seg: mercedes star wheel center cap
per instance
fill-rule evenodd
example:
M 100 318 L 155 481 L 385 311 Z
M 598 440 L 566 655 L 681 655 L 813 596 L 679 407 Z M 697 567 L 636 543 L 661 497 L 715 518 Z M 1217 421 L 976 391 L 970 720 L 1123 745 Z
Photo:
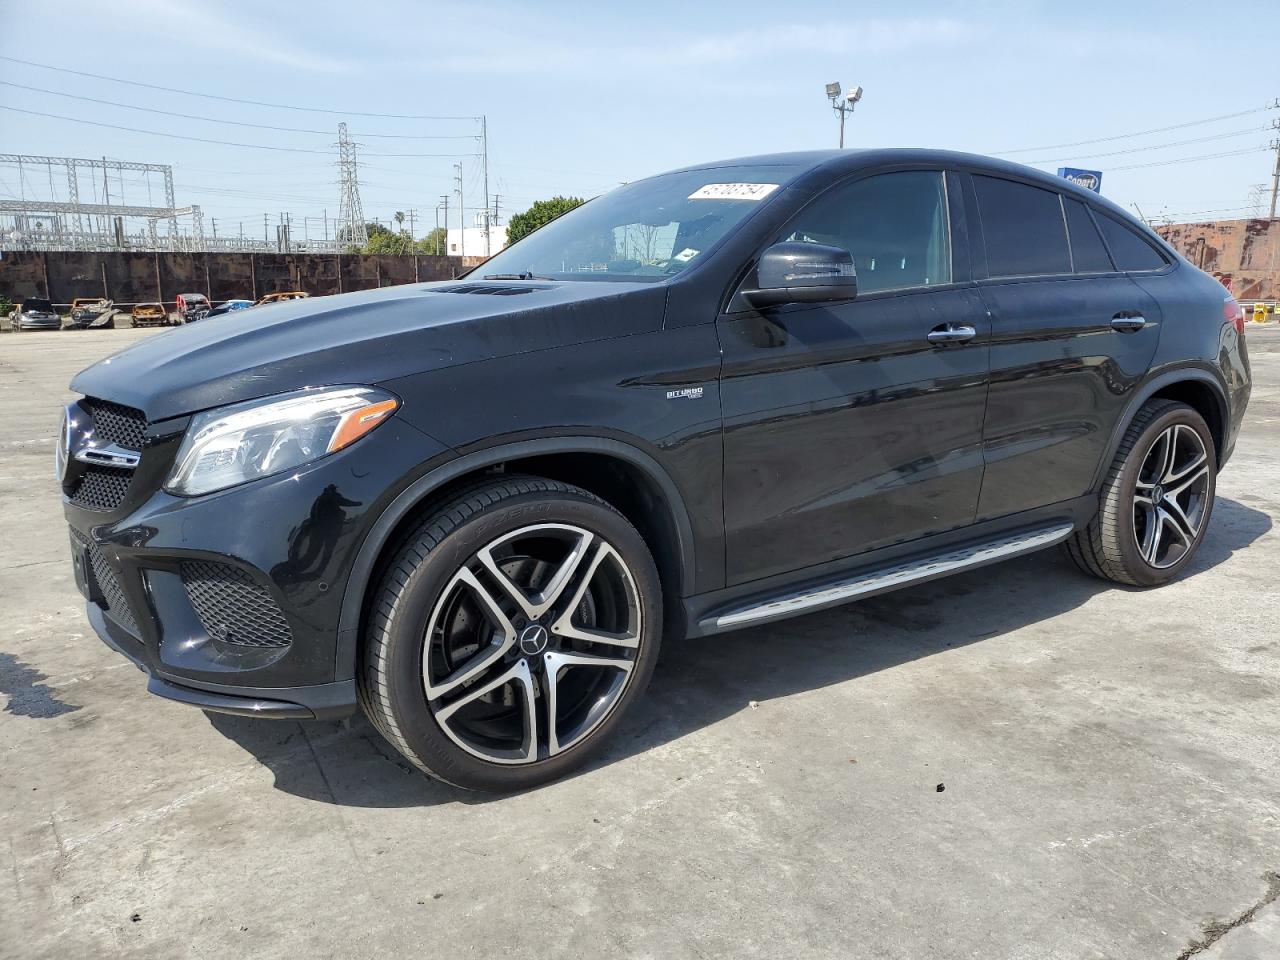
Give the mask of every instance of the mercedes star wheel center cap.
M 522 652 L 528 656 L 536 656 L 545 650 L 548 644 L 549 636 L 545 627 L 540 624 L 534 623 L 525 627 L 519 636 L 519 645 Z

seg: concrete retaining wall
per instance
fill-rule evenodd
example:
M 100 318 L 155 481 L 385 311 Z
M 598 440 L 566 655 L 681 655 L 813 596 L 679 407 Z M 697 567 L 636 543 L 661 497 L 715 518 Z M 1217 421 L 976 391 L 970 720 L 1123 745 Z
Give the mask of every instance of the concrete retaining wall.
M 1280 295 L 1280 219 L 1253 219 L 1165 225 L 1155 229 L 1190 261 L 1220 279 L 1238 301 L 1276 300 Z
M 471 257 L 309 254 L 88 252 L 59 251 L 55 252 L 5 252 L 0 255 L 0 295 L 16 302 L 28 296 L 46 297 L 63 306 L 78 297 L 107 297 L 120 306 L 157 301 L 172 304 L 178 293 L 200 292 L 215 302 L 231 299 L 257 299 L 268 293 L 294 290 L 323 295 L 422 281 L 451 279 L 484 259 Z

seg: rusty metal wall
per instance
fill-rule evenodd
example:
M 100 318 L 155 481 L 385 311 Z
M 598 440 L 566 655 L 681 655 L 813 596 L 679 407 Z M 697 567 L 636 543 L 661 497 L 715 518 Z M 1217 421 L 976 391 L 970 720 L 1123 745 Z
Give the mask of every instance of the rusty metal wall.
M 267 293 L 294 290 L 323 295 L 422 281 L 451 279 L 484 258 L 431 256 L 214 253 L 48 252 L 6 252 L 0 255 L 0 296 L 16 302 L 27 296 L 47 297 L 57 304 L 68 304 L 76 297 L 107 297 L 122 306 L 157 300 L 171 305 L 178 293 L 201 292 L 215 302 L 230 299 L 258 299 Z
M 1273 300 L 1280 298 L 1280 217 L 1165 225 L 1155 229 L 1190 261 L 1221 280 L 1238 301 Z

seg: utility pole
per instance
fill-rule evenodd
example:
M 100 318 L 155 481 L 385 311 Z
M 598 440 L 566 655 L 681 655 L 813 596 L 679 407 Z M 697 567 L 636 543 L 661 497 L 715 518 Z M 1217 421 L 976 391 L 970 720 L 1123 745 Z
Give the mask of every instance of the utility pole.
M 458 162 L 454 166 L 456 172 L 455 176 L 456 190 L 459 200 L 460 236 L 459 255 L 465 258 L 465 232 L 466 228 L 465 219 L 465 209 L 463 174 L 463 162 Z
M 416 210 L 411 208 L 408 212 L 409 232 L 410 242 L 412 243 L 414 239 L 416 214 Z
M 485 227 L 485 256 L 489 257 L 491 253 L 491 243 L 490 238 L 491 232 L 488 214 L 489 198 L 488 162 L 487 119 L 483 114 L 481 118 L 482 140 L 482 161 L 484 193 Z
M 1272 141 L 1270 146 L 1276 155 L 1276 159 L 1273 174 L 1273 180 L 1270 203 L 1269 218 L 1273 219 L 1276 217 L 1277 205 L 1277 196 L 1280 191 L 1280 137 Z M 1276 121 L 1276 125 L 1280 125 L 1280 121 Z
M 449 211 L 450 195 L 448 193 L 442 197 L 443 206 L 445 255 L 449 255 L 450 251 L 448 241 L 448 233 L 450 221 Z

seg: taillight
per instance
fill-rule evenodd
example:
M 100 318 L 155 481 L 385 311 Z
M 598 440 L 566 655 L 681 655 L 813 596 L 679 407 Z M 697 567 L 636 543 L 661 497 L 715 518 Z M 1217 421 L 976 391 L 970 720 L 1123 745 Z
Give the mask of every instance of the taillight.
M 1223 300 L 1223 313 L 1224 321 L 1232 324 L 1238 334 L 1243 334 L 1245 327 L 1243 309 L 1233 297 L 1229 296 Z

